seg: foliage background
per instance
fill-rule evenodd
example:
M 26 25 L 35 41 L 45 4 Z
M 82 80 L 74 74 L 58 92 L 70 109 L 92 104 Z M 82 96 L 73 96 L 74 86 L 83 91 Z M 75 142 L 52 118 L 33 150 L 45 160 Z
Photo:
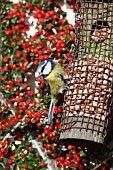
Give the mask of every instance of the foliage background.
M 89 169 L 93 169 L 97 164 L 101 162 L 91 148 L 90 149 L 79 146 L 68 145 L 68 146 L 63 145 L 61 146 L 59 142 L 61 116 L 62 112 L 62 104 L 55 107 L 53 125 L 46 125 L 48 110 L 50 102 L 50 96 L 47 91 L 44 80 L 42 77 L 37 80 L 36 88 L 32 89 L 32 85 L 29 78 L 29 74 L 33 74 L 30 76 L 33 78 L 36 68 L 40 61 L 44 60 L 53 59 L 57 60 L 68 74 L 68 65 L 72 58 L 73 45 L 76 40 L 76 35 L 75 30 L 79 28 L 80 30 L 80 25 L 75 24 L 75 27 L 67 22 L 66 17 L 66 13 L 56 4 L 52 0 L 48 0 L 43 2 L 39 0 L 37 1 L 26 1 L 28 0 L 18 3 L 6 2 L 5 4 L 1 4 L 2 13 L 0 17 L 1 18 L 2 28 L 0 34 L 2 41 L 2 54 L 0 80 L 1 80 L 0 93 L 1 97 L 0 108 L 1 113 L 0 118 L 0 169 L 12 170 L 16 169 L 20 170 L 27 169 L 45 170 L 50 169 L 76 169 L 80 170 Z M 31 35 L 33 31 L 36 33 Z M 106 165 L 102 169 L 106 169 Z M 34 27 L 34 30 L 30 28 Z

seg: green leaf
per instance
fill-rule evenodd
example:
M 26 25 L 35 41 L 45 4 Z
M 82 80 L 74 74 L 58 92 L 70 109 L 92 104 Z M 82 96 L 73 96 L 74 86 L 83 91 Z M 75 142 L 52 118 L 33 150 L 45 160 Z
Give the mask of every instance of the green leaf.
M 10 24 L 10 21 L 8 19 L 5 23 L 5 25 L 7 28 Z
M 3 167 L 3 166 L 0 165 L 0 170 L 5 170 Z
M 36 119 L 32 118 L 31 121 L 33 123 L 37 122 L 36 121 Z
M 72 31 L 70 31 L 70 35 L 74 35 L 76 34 Z
M 3 158 L 4 165 L 5 164 L 6 164 L 8 160 L 8 158 Z
M 40 0 L 33 0 L 32 3 L 32 5 L 37 5 L 35 4 L 40 3 Z
M 41 26 L 42 25 L 45 25 L 45 22 L 44 21 L 40 21 Z
M 39 170 L 47 170 L 47 167 L 42 167 L 44 168 L 39 168 Z
M 79 152 L 80 157 L 82 157 L 86 156 L 85 152 L 82 150 Z
M 46 134 L 43 138 L 43 141 L 48 142 L 48 136 Z

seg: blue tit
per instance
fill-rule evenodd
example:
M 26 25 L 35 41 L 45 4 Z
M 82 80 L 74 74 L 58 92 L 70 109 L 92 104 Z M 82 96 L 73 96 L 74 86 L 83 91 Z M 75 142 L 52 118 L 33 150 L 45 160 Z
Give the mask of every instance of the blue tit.
M 39 64 L 36 72 L 35 73 L 35 77 L 38 78 L 39 76 L 43 76 L 44 78 L 46 83 L 45 83 L 48 90 L 49 92 L 50 90 L 51 97 L 51 101 L 49 109 L 48 118 L 48 124 L 51 124 L 53 119 L 53 116 L 54 108 L 56 104 L 60 99 L 66 89 L 66 80 L 65 82 L 64 77 L 65 73 L 60 64 L 53 60 L 45 60 L 43 61 Z

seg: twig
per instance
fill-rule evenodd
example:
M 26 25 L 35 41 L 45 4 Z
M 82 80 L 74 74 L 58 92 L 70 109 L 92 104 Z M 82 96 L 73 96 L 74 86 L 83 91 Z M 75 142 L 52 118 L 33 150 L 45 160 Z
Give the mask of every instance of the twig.
M 56 161 L 53 159 L 48 158 L 47 154 L 46 153 L 46 149 L 44 150 L 43 146 L 42 148 L 42 143 L 40 142 L 35 141 L 37 140 L 32 140 L 32 143 L 33 147 L 37 149 L 40 155 L 48 164 L 48 169 L 51 170 L 55 170 L 53 169 L 58 170 L 57 166 L 56 165 Z
M 6 103 L 8 103 L 11 111 L 12 111 L 12 114 L 15 115 L 16 109 L 12 104 L 9 99 L 5 98 L 2 92 L 0 92 L 0 101 L 5 104 Z
M 33 147 L 37 149 L 41 157 L 45 160 L 47 159 L 45 155 L 45 152 L 42 151 L 42 144 L 41 143 L 36 141 L 37 140 L 32 140 L 32 143 Z M 40 145 L 40 146 L 39 147 L 39 145 Z
M 1 162 L 0 161 L 0 165 L 5 169 L 5 165 Z
M 97 165 L 97 166 L 92 169 L 92 170 L 96 170 L 102 166 L 103 165 L 104 165 L 113 158 L 113 155 L 110 156 L 110 157 L 106 159 L 101 163 Z
M 33 62 L 30 62 L 27 67 L 29 69 L 33 64 Z

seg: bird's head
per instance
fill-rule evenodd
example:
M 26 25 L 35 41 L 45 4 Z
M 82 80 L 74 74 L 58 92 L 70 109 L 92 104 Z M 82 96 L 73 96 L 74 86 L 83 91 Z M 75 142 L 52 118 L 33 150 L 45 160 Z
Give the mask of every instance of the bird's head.
M 52 60 L 45 60 L 43 61 L 39 64 L 37 69 L 35 73 L 35 78 L 37 78 L 41 76 L 45 77 L 49 75 L 55 66 L 56 64 L 56 62 Z

